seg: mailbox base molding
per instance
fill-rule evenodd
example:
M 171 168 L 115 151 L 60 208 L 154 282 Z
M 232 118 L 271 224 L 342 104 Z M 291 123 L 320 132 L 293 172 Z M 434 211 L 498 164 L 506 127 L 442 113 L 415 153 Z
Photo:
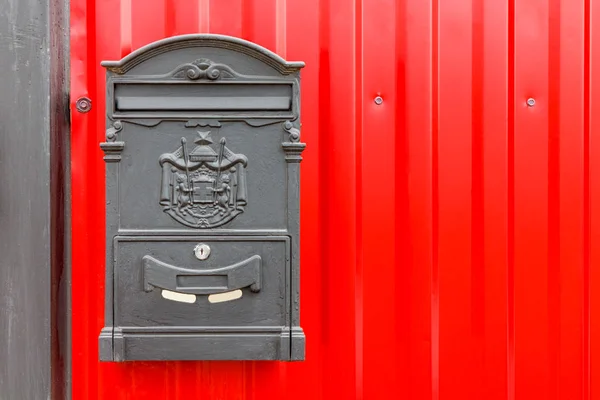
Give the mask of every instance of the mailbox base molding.
M 190 328 L 165 329 L 160 327 L 154 329 L 144 328 L 116 328 L 104 327 L 99 339 L 100 361 L 131 361 L 135 360 L 156 361 L 181 360 L 275 360 L 303 361 L 305 352 L 305 338 L 301 327 L 255 327 L 251 328 L 241 327 L 214 327 L 202 329 Z

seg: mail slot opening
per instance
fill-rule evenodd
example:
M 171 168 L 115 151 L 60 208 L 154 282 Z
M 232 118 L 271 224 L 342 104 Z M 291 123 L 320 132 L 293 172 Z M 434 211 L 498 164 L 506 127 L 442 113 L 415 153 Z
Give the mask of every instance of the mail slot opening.
M 237 111 L 290 111 L 292 103 L 292 86 L 288 84 L 213 84 L 203 83 L 183 85 L 182 84 L 116 83 L 115 88 L 115 111 L 120 112 L 135 112 L 140 113 L 162 111 L 170 112 L 197 111 Z

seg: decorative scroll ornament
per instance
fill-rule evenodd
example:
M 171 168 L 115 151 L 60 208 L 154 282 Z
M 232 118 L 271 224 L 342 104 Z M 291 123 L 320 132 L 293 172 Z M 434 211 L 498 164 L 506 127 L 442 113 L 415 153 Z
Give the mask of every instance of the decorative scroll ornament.
M 118 121 L 114 121 L 111 128 L 107 129 L 106 136 L 107 143 L 108 142 L 115 142 L 118 134 L 123 128 L 122 122 L 117 120 Z
M 119 162 L 121 159 L 121 153 L 124 148 L 124 141 L 117 141 L 118 135 L 123 129 L 123 122 L 116 120 L 118 121 L 114 121 L 111 127 L 107 129 L 106 134 L 106 142 L 100 143 L 100 148 L 105 152 L 104 160 L 107 162 Z
M 162 169 L 162 177 L 160 203 L 164 212 L 182 224 L 194 228 L 213 228 L 225 224 L 243 212 L 247 202 L 246 175 L 247 158 L 241 154 L 236 154 L 226 147 L 226 139 L 222 138 L 217 146 L 213 146 L 213 142 L 209 131 L 198 131 L 198 138 L 193 142 L 198 145 L 188 152 L 186 137 L 181 138 L 181 146 L 172 153 L 162 154 L 159 158 L 159 163 Z
M 214 80 L 232 78 L 234 78 L 239 75 L 227 65 L 215 63 L 207 59 L 199 59 L 189 63 L 187 63 L 179 66 L 168 75 L 174 78 L 185 78 L 191 80 Z
M 283 129 L 289 133 L 289 141 L 292 142 L 299 142 L 300 138 L 300 133 L 299 129 L 295 128 L 292 123 L 291 121 L 285 121 L 283 124 Z
M 289 163 L 298 163 L 302 161 L 302 157 L 301 155 L 307 145 L 304 143 L 300 143 L 300 130 L 294 127 L 292 121 L 285 121 L 282 125 L 284 130 L 288 133 L 288 141 L 282 143 L 282 146 L 286 154 L 286 161 Z

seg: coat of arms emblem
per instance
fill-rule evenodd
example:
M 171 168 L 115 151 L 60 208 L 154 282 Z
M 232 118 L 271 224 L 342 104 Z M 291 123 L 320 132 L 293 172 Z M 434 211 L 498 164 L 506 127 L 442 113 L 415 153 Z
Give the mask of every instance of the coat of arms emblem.
M 197 145 L 189 152 L 186 139 L 181 137 L 181 145 L 174 152 L 162 154 L 159 158 L 159 163 L 162 169 L 162 177 L 160 203 L 164 211 L 177 221 L 187 226 L 195 228 L 212 228 L 220 226 L 230 221 L 244 211 L 247 201 L 247 195 L 245 169 L 247 165 L 247 158 L 241 154 L 236 154 L 226 147 L 226 139 L 222 138 L 218 145 L 214 144 L 209 131 L 198 133 L 198 138 L 193 142 Z

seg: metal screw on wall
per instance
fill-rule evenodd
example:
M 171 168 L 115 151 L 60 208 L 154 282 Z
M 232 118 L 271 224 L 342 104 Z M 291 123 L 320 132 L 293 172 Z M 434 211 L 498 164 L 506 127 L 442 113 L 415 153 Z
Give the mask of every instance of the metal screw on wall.
M 380 105 L 383 103 L 383 98 L 380 96 L 376 96 L 374 100 L 375 104 Z
M 76 108 L 78 112 L 82 113 L 86 113 L 90 111 L 92 107 L 92 103 L 90 99 L 86 97 L 80 97 L 76 102 Z
M 531 98 L 527 99 L 527 102 L 526 102 L 529 107 L 533 107 L 534 106 L 536 102 L 535 103 L 535 99 Z

